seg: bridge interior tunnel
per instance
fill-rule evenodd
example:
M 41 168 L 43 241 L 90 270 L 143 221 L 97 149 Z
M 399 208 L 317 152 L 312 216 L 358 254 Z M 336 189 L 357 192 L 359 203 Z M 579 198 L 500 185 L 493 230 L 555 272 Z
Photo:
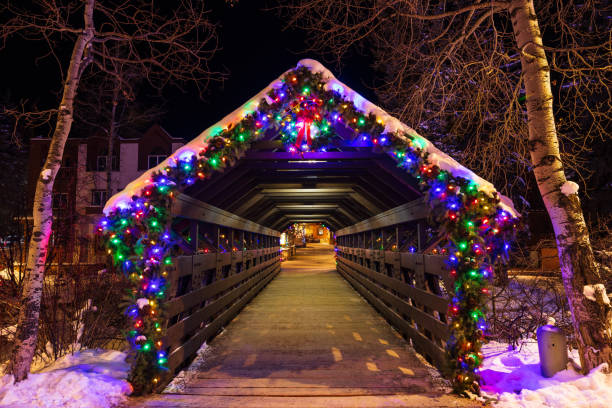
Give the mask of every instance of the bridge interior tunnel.
M 269 228 L 280 231 L 295 223 L 324 223 L 334 232 L 423 197 L 416 180 L 397 166 L 387 154 L 374 152 L 371 148 L 354 148 L 350 151 L 338 151 L 307 153 L 304 157 L 288 152 L 278 141 L 257 142 L 250 151 L 234 165 L 191 187 L 184 192 L 188 196 Z
M 179 270 L 173 286 L 168 333 L 171 368 L 176 373 L 191 363 L 196 375 L 172 392 L 203 396 L 225 392 L 249 398 L 256 386 L 259 399 L 271 394 L 284 397 L 306 394 L 315 397 L 356 398 L 384 399 L 387 393 L 411 395 L 431 388 L 429 370 L 415 354 L 415 349 L 434 365 L 440 362 L 447 333 L 446 319 L 447 299 L 440 285 L 443 263 L 427 263 L 422 253 L 438 239 L 439 230 L 427 222 L 428 208 L 416 179 L 397 166 L 393 157 L 370 147 L 347 147 L 325 152 L 289 153 L 284 145 L 274 140 L 254 143 L 244 157 L 183 191 L 172 211 L 174 232 L 191 237 L 196 220 L 196 245 L 177 258 Z M 336 237 L 336 260 L 330 244 L 310 244 L 285 262 L 279 263 L 277 234 L 296 224 L 325 224 Z M 260 250 L 246 243 L 248 231 L 260 231 L 265 242 Z M 202 341 L 208 342 L 206 358 L 191 361 Z M 222 215 L 217 222 L 211 222 L 210 212 Z M 226 229 L 232 216 L 241 221 Z M 221 337 L 216 336 L 221 326 L 225 328 Z
M 185 239 L 184 246 L 175 253 L 177 270 L 171 279 L 167 343 L 172 371 L 176 372 L 188 363 L 202 343 L 211 339 L 280 272 L 279 234 L 295 223 L 324 223 L 336 237 L 336 262 L 330 245 L 319 247 L 336 273 L 344 279 L 427 358 L 434 364 L 442 359 L 444 343 L 448 335 L 446 316 L 448 300 L 443 284 L 448 278 L 442 257 L 431 253 L 439 239 L 440 231 L 428 221 L 428 206 L 415 178 L 397 166 L 392 157 L 371 147 L 336 148 L 328 152 L 290 153 L 282 143 L 270 140 L 256 142 L 242 158 L 186 189 L 172 206 L 172 230 Z

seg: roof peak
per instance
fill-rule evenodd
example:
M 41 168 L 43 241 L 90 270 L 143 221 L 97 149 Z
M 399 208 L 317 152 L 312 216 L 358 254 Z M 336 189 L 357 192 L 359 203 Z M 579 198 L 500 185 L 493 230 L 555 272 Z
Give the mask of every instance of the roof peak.
M 311 73 L 321 73 L 324 81 L 324 90 L 330 90 L 339 95 L 347 102 L 351 102 L 357 111 L 364 115 L 374 115 L 384 126 L 384 132 L 396 135 L 407 143 L 416 143 L 420 149 L 427 153 L 428 160 L 433 164 L 455 176 L 470 180 L 478 184 L 479 189 L 491 196 L 498 194 L 492 184 L 477 175 L 434 146 L 432 142 L 421 136 L 413 129 L 368 100 L 345 84 L 338 80 L 323 64 L 313 59 L 301 59 L 295 67 L 288 70 L 241 106 L 201 133 L 190 142 L 180 148 L 166 160 L 156 167 L 148 171 L 126 186 L 125 190 L 112 197 L 107 203 L 104 210 L 107 213 L 134 195 L 138 195 L 154 173 L 161 171 L 173 160 L 192 155 L 197 155 L 208 146 L 208 140 L 227 129 L 232 127 L 248 116 L 256 112 L 261 102 L 266 101 L 270 106 L 273 102 L 270 93 L 281 88 L 285 85 L 284 78 L 290 73 L 301 67 L 307 68 Z M 499 195 L 501 200 L 501 206 L 517 217 L 518 213 L 514 208 L 511 201 L 506 197 Z M 406 136 L 410 136 L 410 141 Z

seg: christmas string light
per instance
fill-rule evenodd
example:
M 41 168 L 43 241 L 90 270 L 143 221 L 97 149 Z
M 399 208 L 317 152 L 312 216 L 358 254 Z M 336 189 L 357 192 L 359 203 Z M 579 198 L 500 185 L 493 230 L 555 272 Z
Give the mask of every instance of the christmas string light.
M 485 318 L 489 282 L 492 277 L 491 263 L 507 257 L 510 247 L 508 242 L 516 228 L 517 220 L 499 206 L 499 197 L 482 192 L 477 183 L 451 174 L 429 161 L 423 138 L 400 131 L 386 133 L 383 119 L 363 112 L 334 89 L 326 89 L 322 73 L 313 73 L 306 67 L 300 67 L 286 74 L 281 86 L 274 89 L 240 120 L 222 129 L 206 142 L 208 147 L 197 153 L 181 156 L 150 177 L 145 188 L 127 204 L 115 209 L 98 224 L 98 232 L 103 235 L 109 255 L 113 257 L 115 267 L 128 276 L 132 285 L 126 313 L 131 323 L 127 336 L 134 353 L 134 362 L 129 379 L 137 393 L 150 392 L 162 383 L 167 373 L 168 362 L 172 357 L 163 343 L 166 320 L 164 308 L 168 287 L 167 277 L 174 269 L 171 250 L 174 244 L 173 232 L 169 230 L 171 201 L 178 193 L 198 180 L 209 178 L 212 173 L 234 163 L 249 146 L 264 135 L 276 133 L 285 144 L 289 152 L 328 151 L 338 145 L 352 131 L 355 146 L 369 146 L 376 151 L 388 153 L 399 166 L 415 177 L 426 196 L 432 214 L 448 237 L 448 242 L 440 252 L 446 254 L 448 267 L 454 282 L 454 291 L 449 306 L 449 325 L 451 334 L 447 346 L 448 371 L 458 392 L 479 392 L 478 368 L 482 362 L 481 348 L 487 328 Z

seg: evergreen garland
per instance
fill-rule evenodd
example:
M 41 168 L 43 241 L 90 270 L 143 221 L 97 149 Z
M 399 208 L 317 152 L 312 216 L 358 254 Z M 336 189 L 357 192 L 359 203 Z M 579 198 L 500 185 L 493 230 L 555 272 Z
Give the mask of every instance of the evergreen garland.
M 162 341 L 165 331 L 164 302 L 166 298 L 167 277 L 174 269 L 170 251 L 176 239 L 170 228 L 169 207 L 174 196 L 197 180 L 210 177 L 213 172 L 235 163 L 255 140 L 261 139 L 264 134 L 278 134 L 291 152 L 324 151 L 333 148 L 339 139 L 338 128 L 352 129 L 354 142 L 391 155 L 399 166 L 418 179 L 420 187 L 426 192 L 432 215 L 448 235 L 448 242 L 444 248 L 450 273 L 454 279 L 454 292 L 449 308 L 451 335 L 447 345 L 448 374 L 452 377 L 455 390 L 460 393 L 480 392 L 478 369 L 482 362 L 481 349 L 486 331 L 485 306 L 492 273 L 491 263 L 507 256 L 509 246 L 506 241 L 514 232 L 517 220 L 500 207 L 497 195 L 491 196 L 479 190 L 479 185 L 469 180 L 454 176 L 430 163 L 421 138 L 417 135 L 384 132 L 384 122 L 373 114 L 365 115 L 337 92 L 326 89 L 322 73 L 313 73 L 306 67 L 299 67 L 284 75 L 282 86 L 272 90 L 260 101 L 256 110 L 219 132 L 207 141 L 208 146 L 196 155 L 187 155 L 171 158 L 165 168 L 153 174 L 144 189 L 127 204 L 115 209 L 101 221 L 98 229 L 117 268 L 130 277 L 132 288 L 125 313 L 132 318 L 132 326 L 126 335 L 133 349 L 133 366 L 129 379 L 137 394 L 150 392 L 167 379 L 167 363 L 169 357 Z M 296 143 L 304 126 L 310 126 L 312 137 L 311 143 Z

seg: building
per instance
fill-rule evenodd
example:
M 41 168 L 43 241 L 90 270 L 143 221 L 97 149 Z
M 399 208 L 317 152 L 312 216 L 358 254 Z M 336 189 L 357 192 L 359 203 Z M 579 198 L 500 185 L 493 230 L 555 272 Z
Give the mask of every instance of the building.
M 69 138 L 65 147 L 62 164 L 55 181 L 53 203 L 55 222 L 55 230 L 62 239 L 60 246 L 65 249 L 65 255 L 73 260 L 83 262 L 92 257 L 90 245 L 78 245 L 92 235 L 94 225 L 100 217 L 103 207 L 107 200 L 107 152 L 108 142 L 105 135 L 97 134 L 88 138 Z M 157 165 L 184 144 L 184 139 L 173 137 L 157 123 L 151 127 L 138 138 L 120 138 L 116 141 L 111 162 L 111 190 L 112 194 L 122 190 L 129 182 L 149 169 Z M 32 138 L 30 142 L 30 150 L 28 163 L 27 202 L 32 204 L 38 177 L 45 161 L 50 142 L 50 138 Z

